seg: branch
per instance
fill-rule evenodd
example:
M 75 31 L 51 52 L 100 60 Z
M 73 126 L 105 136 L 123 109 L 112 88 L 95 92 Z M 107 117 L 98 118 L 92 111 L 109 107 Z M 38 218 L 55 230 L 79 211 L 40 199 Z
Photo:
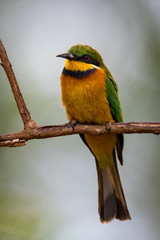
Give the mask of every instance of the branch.
M 96 125 L 82 124 L 77 123 L 74 128 L 70 123 L 68 123 L 63 125 L 41 126 L 37 126 L 33 128 L 29 128 L 25 129 L 22 131 L 17 133 L 5 134 L 0 135 L 0 146 L 24 146 L 25 141 L 27 141 L 33 139 L 40 139 L 53 137 L 69 135 L 76 134 L 84 134 L 88 133 L 93 135 L 97 135 L 106 133 L 113 134 L 119 134 L 124 133 L 128 134 L 139 133 L 145 133 L 160 134 L 160 122 L 129 122 L 127 123 L 109 123 L 105 126 Z
M 30 126 L 31 126 L 35 125 L 34 121 L 31 118 L 30 113 L 27 108 L 22 95 L 16 79 L 16 78 L 12 69 L 12 66 L 9 60 L 6 52 L 1 40 L 0 41 L 0 52 L 1 64 L 3 67 L 7 76 L 13 93 L 18 109 L 25 127 Z
M 95 135 L 107 133 L 112 134 L 119 134 L 124 133 L 128 134 L 135 133 L 145 133 L 160 134 L 160 122 L 139 122 L 117 123 L 109 123 L 104 126 L 90 124 L 82 124 L 78 123 L 74 126 L 70 123 L 62 125 L 42 126 L 38 126 L 32 119 L 30 113 L 27 108 L 23 98 L 12 68 L 12 67 L 5 50 L 1 40 L 0 41 L 0 57 L 2 62 L 1 64 L 5 71 L 11 86 L 14 97 L 17 104 L 18 109 L 24 124 L 24 128 L 21 132 L 8 134 L 4 134 L 0 135 L 0 147 L 9 146 L 9 147 L 24 146 L 26 145 L 26 141 L 33 139 L 39 139 L 46 138 L 76 134 L 84 134 L 86 133 Z

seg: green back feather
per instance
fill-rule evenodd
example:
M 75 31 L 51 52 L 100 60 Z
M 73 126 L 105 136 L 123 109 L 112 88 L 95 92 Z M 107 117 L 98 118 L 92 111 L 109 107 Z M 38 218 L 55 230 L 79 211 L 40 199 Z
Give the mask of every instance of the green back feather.
M 115 122 L 123 122 L 123 119 L 121 107 L 118 95 L 118 89 L 116 84 L 111 75 L 110 73 L 110 76 L 106 78 L 106 92 L 107 100 L 108 100 L 111 111 L 111 113 Z M 117 144 L 116 146 L 119 160 L 121 164 L 123 164 L 122 149 L 123 151 L 124 138 L 123 134 L 119 134 L 117 135 L 118 139 Z
M 123 118 L 120 104 L 118 96 L 118 92 L 117 87 L 115 84 L 114 80 L 110 79 L 112 78 L 107 78 L 106 81 L 106 91 L 107 99 L 109 103 L 111 111 L 113 117 L 116 122 L 123 122 Z

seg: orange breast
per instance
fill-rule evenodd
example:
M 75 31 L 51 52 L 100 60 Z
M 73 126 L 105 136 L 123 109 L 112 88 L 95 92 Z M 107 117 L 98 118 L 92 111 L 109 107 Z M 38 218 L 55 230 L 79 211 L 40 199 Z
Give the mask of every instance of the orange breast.
M 64 75 L 62 73 L 61 77 L 62 99 L 62 101 L 66 109 L 67 114 L 69 121 L 76 120 L 81 123 L 85 122 L 90 123 L 94 122 L 98 124 L 104 124 L 107 122 L 113 122 L 113 119 L 110 110 L 109 104 L 106 98 L 105 74 L 104 70 L 99 67 L 96 71 L 90 74 L 84 78 L 77 79 L 73 77 Z
M 73 77 L 64 75 L 62 74 L 61 78 L 62 98 L 63 103 L 66 108 L 66 110 L 69 121 L 76 120 L 81 123 L 85 122 L 90 123 L 104 124 L 108 122 L 112 122 L 114 121 L 112 117 L 110 109 L 109 104 L 106 97 L 105 73 L 103 69 L 98 68 L 95 72 L 90 73 L 87 77 L 83 78 L 77 79 Z M 113 150 L 116 144 L 116 135 L 110 134 L 104 134 L 96 136 L 88 134 L 84 134 L 85 138 L 88 145 L 96 157 L 98 161 L 101 168 L 104 169 L 108 166 L 112 166 L 113 162 Z

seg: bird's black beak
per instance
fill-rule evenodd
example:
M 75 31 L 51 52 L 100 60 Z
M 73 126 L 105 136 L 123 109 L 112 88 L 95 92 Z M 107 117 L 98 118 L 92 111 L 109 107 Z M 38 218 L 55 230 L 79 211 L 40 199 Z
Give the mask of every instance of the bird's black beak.
M 64 53 L 59 55 L 55 56 L 58 57 L 59 57 L 71 60 L 74 60 L 75 58 L 75 56 L 71 53 Z

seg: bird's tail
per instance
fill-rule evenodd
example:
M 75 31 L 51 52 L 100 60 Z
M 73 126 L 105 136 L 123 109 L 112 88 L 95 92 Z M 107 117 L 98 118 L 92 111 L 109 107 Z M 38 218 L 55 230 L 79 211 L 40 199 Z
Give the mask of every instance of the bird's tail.
M 96 162 L 98 178 L 98 197 L 99 209 L 98 207 L 101 222 L 106 223 L 111 221 L 115 218 L 119 219 L 120 220 L 124 220 L 131 219 L 127 206 L 124 195 L 119 175 L 115 157 L 115 154 L 113 155 L 114 159 L 114 163 L 112 167 L 109 167 L 105 169 L 101 169 L 99 165 L 97 159 Z

